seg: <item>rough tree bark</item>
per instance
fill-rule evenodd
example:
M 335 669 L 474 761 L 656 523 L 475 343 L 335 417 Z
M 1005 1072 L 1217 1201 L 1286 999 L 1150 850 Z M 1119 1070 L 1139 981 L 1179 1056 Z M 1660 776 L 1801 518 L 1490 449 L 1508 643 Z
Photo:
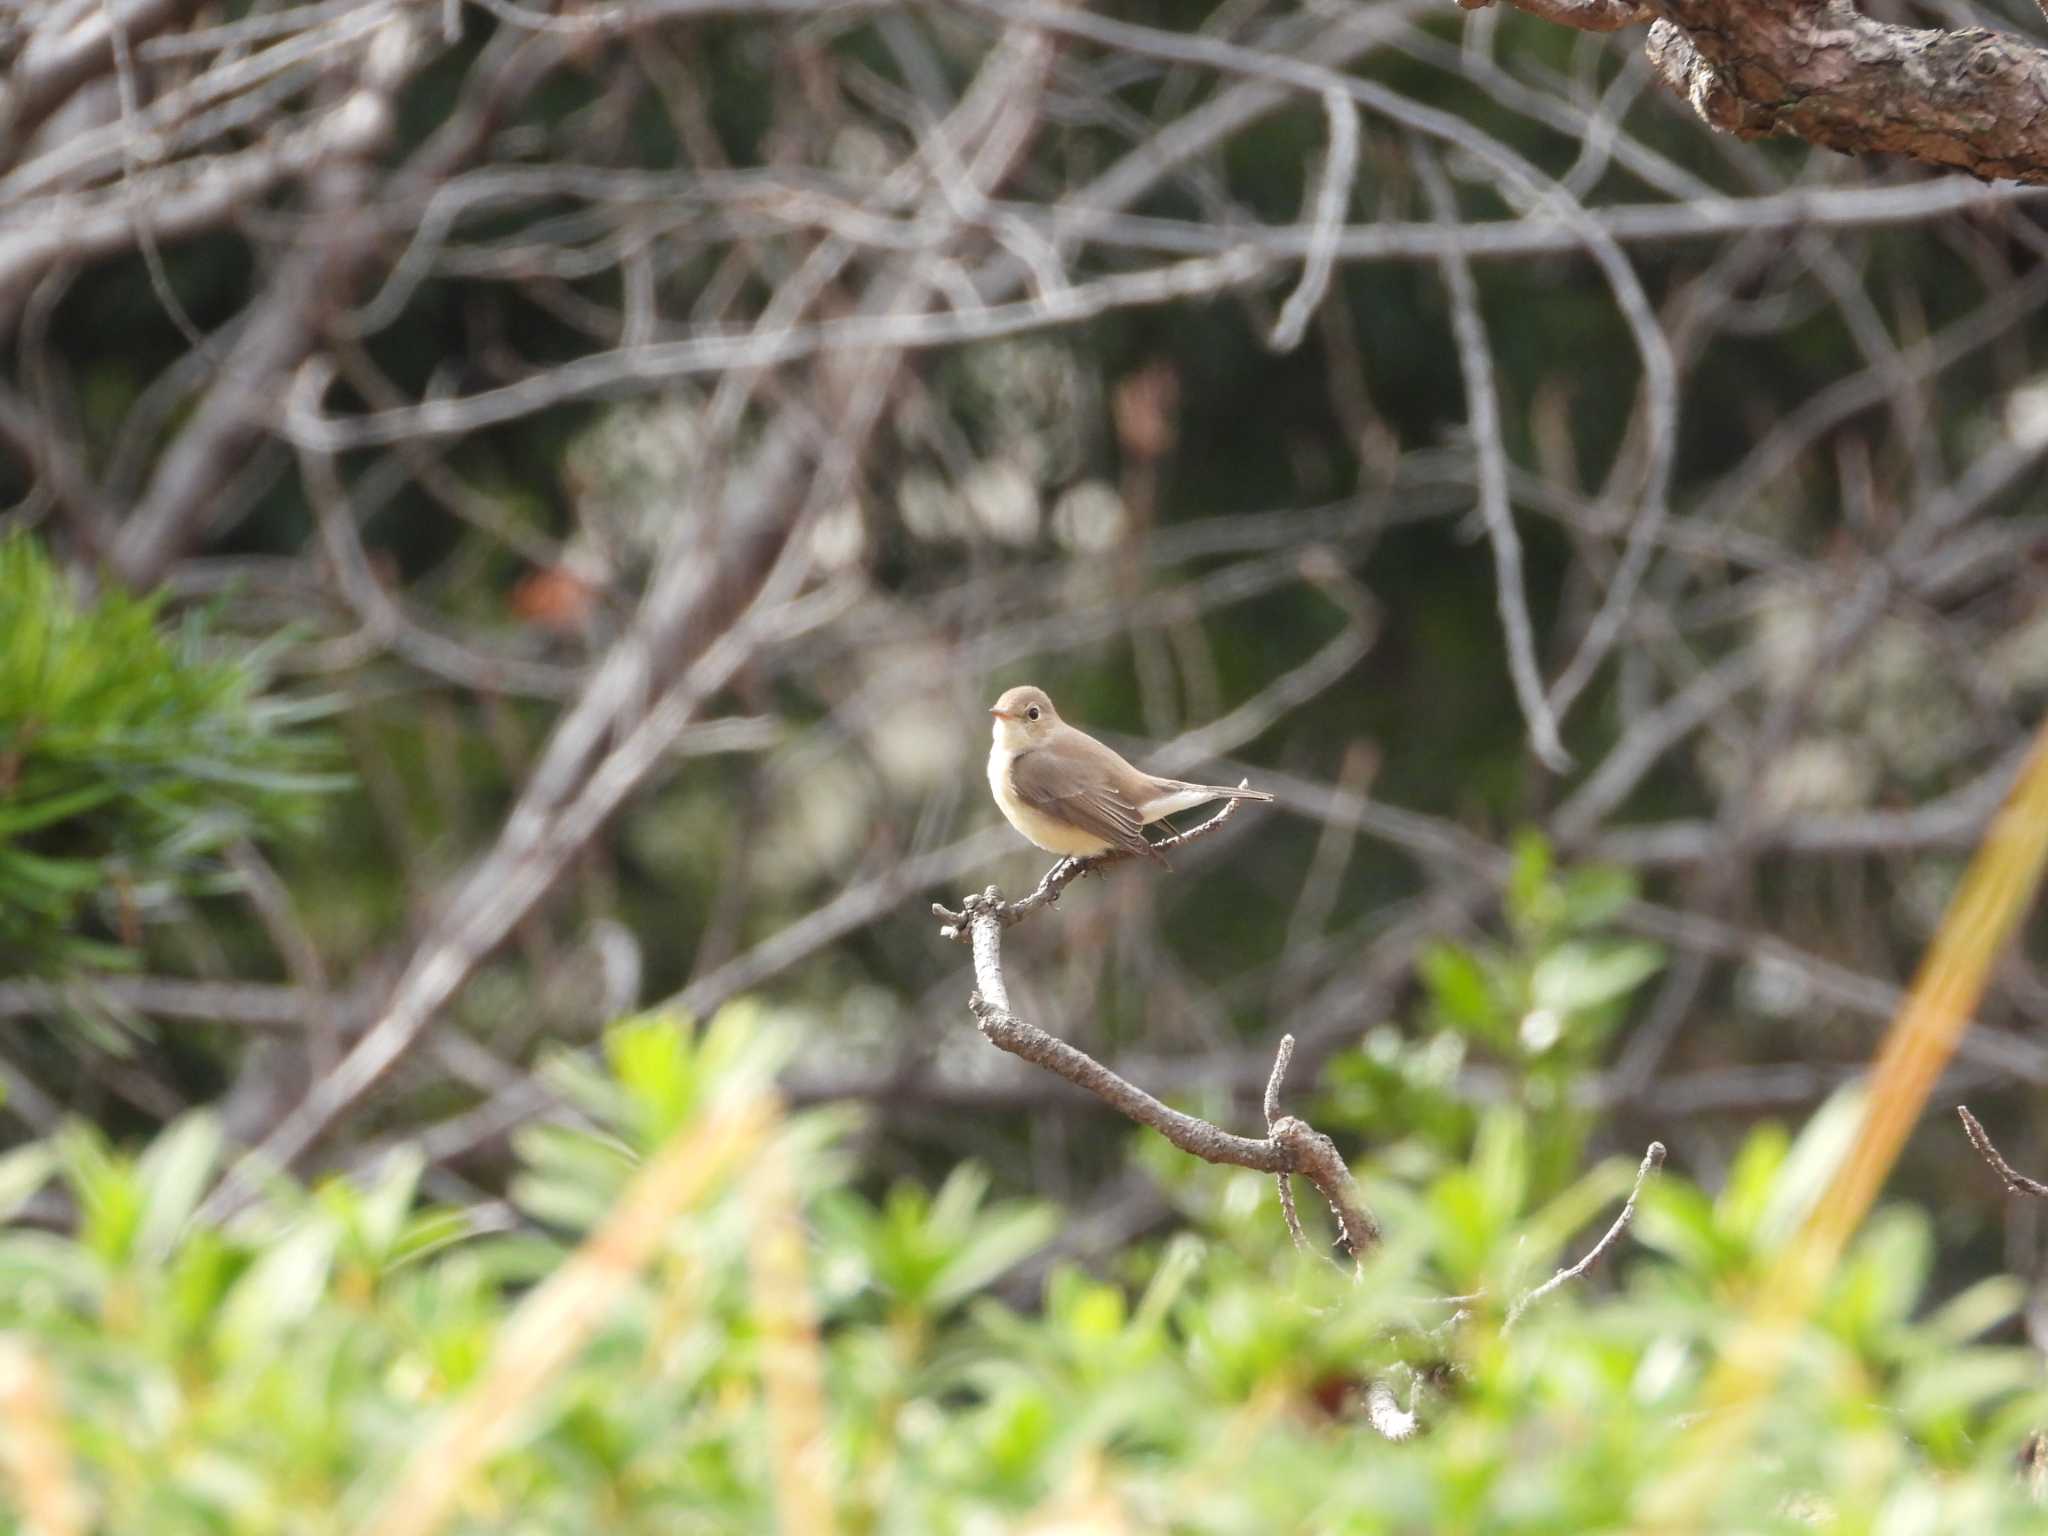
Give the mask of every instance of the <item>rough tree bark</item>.
M 1845 0 L 1653 0 L 1637 6 L 1622 0 L 1508 0 L 1518 8 L 1574 30 L 1609 31 L 1647 22 L 1646 53 L 1659 76 L 1715 128 L 1747 139 L 1786 135 L 1847 154 L 1896 154 L 1984 178 L 2048 185 L 2048 52 L 1987 28 L 1925 29 L 1874 22 Z M 1468 9 L 1484 8 L 1492 0 L 1458 0 Z

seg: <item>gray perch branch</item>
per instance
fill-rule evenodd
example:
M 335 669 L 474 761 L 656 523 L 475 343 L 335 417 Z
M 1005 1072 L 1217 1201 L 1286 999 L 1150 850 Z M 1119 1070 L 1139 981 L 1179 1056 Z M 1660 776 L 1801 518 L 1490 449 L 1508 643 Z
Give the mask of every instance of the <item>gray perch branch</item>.
M 1152 1128 L 1181 1150 L 1211 1163 L 1238 1166 L 1281 1176 L 1300 1174 L 1318 1189 L 1334 1214 L 1345 1249 L 1356 1261 L 1378 1242 L 1380 1233 L 1334 1143 L 1295 1116 L 1271 1116 L 1265 1139 L 1242 1137 L 1164 1104 L 1081 1051 L 1012 1013 L 1002 966 L 1002 931 L 1052 903 L 1072 880 L 1130 856 L 1116 851 L 1086 859 L 1066 859 L 1049 871 L 1031 895 L 1016 903 L 1004 902 L 996 886 L 966 898 L 958 913 L 934 903 L 933 912 L 945 922 L 942 935 L 971 943 L 978 989 L 968 1003 L 988 1041 L 1081 1087 L 1132 1120 Z M 1240 802 L 1230 802 L 1203 823 L 1154 845 L 1164 852 L 1208 834 L 1228 819 Z M 1277 1111 L 1277 1084 L 1292 1042 L 1283 1041 L 1269 1098 Z

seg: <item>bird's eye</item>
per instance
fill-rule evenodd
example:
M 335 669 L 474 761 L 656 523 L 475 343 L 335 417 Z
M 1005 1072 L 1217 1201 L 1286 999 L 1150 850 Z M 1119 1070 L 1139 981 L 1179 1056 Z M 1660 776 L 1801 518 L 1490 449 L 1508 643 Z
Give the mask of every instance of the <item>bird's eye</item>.
M 1040 718 L 1040 709 L 1036 706 L 1032 706 L 1027 709 L 1026 713 L 1028 719 L 1035 721 Z

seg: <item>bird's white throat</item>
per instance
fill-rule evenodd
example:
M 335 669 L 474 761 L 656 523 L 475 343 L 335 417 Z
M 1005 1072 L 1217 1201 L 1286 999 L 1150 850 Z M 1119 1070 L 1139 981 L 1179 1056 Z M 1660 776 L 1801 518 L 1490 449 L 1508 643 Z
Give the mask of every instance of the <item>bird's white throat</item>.
M 1031 744 L 1023 721 L 1015 718 L 996 715 L 993 721 L 993 741 L 995 750 L 1002 753 L 1007 763 L 1008 758 Z

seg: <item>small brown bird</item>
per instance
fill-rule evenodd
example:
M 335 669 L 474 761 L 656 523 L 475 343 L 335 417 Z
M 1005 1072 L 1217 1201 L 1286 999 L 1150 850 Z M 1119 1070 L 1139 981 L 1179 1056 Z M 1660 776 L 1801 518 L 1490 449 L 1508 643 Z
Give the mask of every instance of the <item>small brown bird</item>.
M 1270 801 L 1273 795 L 1253 789 L 1199 784 L 1152 776 L 1132 766 L 1112 749 L 1060 719 L 1049 697 L 1039 687 L 1021 686 L 1006 691 L 990 710 L 995 722 L 987 772 L 995 800 L 1009 822 L 1033 844 L 1051 853 L 1085 858 L 1113 849 L 1159 857 L 1141 829 L 1157 820 L 1216 799 Z

